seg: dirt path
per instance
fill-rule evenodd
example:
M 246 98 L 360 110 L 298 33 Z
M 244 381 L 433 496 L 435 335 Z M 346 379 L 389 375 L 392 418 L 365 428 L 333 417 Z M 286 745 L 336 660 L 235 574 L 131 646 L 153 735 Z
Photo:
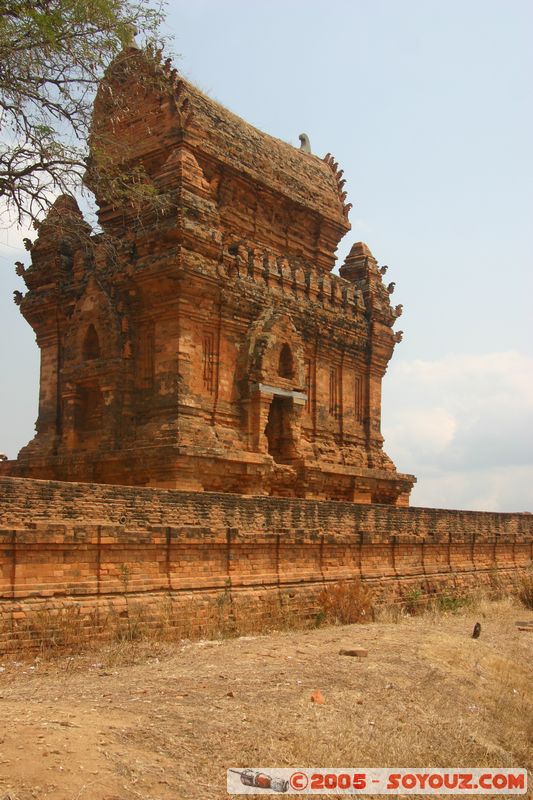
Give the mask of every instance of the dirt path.
M 398 623 L 340 627 L 233 640 L 162 645 L 150 643 L 105 648 L 91 654 L 48 662 L 0 660 L 0 799 L 109 800 L 186 800 L 224 798 L 227 766 L 434 766 L 479 767 L 533 766 L 533 633 L 519 631 L 514 622 L 532 615 L 508 604 L 492 604 L 475 613 L 408 619 Z M 340 647 L 367 647 L 368 658 L 340 657 Z M 310 702 L 311 692 L 319 687 L 325 699 L 323 706 Z M 469 636 L 477 619 L 483 624 L 479 641 Z

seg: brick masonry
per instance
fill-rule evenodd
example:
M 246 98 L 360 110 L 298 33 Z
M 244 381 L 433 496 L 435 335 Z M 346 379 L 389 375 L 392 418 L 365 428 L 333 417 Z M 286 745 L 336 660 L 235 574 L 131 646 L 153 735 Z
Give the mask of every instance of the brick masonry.
M 415 476 L 398 472 L 385 450 L 381 427 L 381 384 L 401 332 L 394 329 L 403 305 L 390 303 L 394 287 L 366 244 L 355 241 L 338 275 L 332 274 L 338 243 L 350 228 L 342 171 L 331 155 L 321 158 L 254 129 L 147 54 L 135 49 L 122 53 L 106 73 L 95 102 L 88 176 L 99 208 L 101 234 L 94 236 L 72 196 L 59 196 L 28 247 L 30 264 L 16 263 L 28 291 L 15 293 L 15 301 L 34 331 L 41 354 L 40 391 L 36 435 L 13 461 L 0 465 L 0 474 L 31 478 L 149 486 L 171 489 L 407 505 Z M 140 170 L 162 207 L 157 215 L 149 202 L 133 214 L 130 197 L 108 196 L 109 184 L 95 168 L 104 146 L 107 162 Z
M 28 247 L 31 264 L 16 263 L 28 291 L 15 293 L 15 301 L 34 331 L 41 354 L 39 410 L 35 437 L 13 461 L 0 462 L 0 646 L 31 640 L 69 614 L 80 624 L 80 635 L 109 633 L 115 620 L 143 619 L 152 626 L 167 621 L 189 634 L 205 634 L 222 627 L 254 631 L 282 617 L 309 620 L 319 613 L 323 589 L 361 578 L 379 598 L 400 598 L 414 588 L 427 595 L 446 586 L 458 592 L 498 579 L 507 582 L 532 561 L 532 516 L 407 508 L 415 476 L 398 472 L 384 450 L 381 429 L 381 383 L 402 331 L 392 330 L 403 308 L 390 302 L 395 286 L 365 243 L 355 242 L 338 275 L 332 274 L 338 243 L 350 228 L 342 170 L 330 154 L 322 158 L 268 136 L 224 109 L 151 55 L 129 47 L 112 64 L 96 96 L 87 179 L 96 196 L 102 233 L 95 237 L 73 198 L 60 195 Z M 123 176 L 124 166 L 136 168 L 156 202 L 134 207 L 131 195 L 116 196 L 102 175 Z
M 0 478 L 0 642 L 4 648 L 30 628 L 43 612 L 76 611 L 86 633 L 104 630 L 109 619 L 126 617 L 134 606 L 153 625 L 171 610 L 173 620 L 191 635 L 206 633 L 217 614 L 223 614 L 238 630 L 262 628 L 280 607 L 301 619 L 311 619 L 319 611 L 318 598 L 324 587 L 359 578 L 372 588 L 377 598 L 397 599 L 415 588 L 427 595 L 445 588 L 459 593 L 497 580 L 510 583 L 520 569 L 530 566 L 533 559 L 533 515 L 414 508 L 208 493 L 11 478 Z

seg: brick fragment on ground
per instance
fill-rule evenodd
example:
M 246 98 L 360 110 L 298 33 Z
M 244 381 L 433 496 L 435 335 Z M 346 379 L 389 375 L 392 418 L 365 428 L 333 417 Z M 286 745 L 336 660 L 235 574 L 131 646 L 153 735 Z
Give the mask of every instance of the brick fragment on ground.
M 340 655 L 356 657 L 360 657 L 360 658 L 368 656 L 368 651 L 363 648 L 341 648 L 339 652 Z

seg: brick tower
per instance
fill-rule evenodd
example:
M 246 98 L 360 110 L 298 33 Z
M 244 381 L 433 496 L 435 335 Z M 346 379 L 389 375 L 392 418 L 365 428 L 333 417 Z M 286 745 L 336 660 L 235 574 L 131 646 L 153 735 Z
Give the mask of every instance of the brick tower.
M 323 159 L 260 132 L 197 90 L 167 65 L 161 66 L 133 47 L 116 58 L 99 90 L 94 111 L 93 141 L 106 141 L 129 168 L 138 168 L 162 202 L 158 213 L 152 203 L 134 214 L 128 202 L 109 201 L 105 187 L 92 179 L 103 234 L 92 235 L 72 197 L 60 197 L 39 229 L 28 268 L 19 267 L 29 291 L 15 300 L 35 332 L 41 352 L 40 402 L 35 438 L 2 471 L 22 476 L 253 494 L 266 494 L 406 505 L 415 478 L 398 472 L 384 451 L 380 428 L 382 380 L 399 335 L 391 329 L 402 307 L 393 308 L 376 261 L 365 243 L 355 243 L 338 276 L 331 274 L 339 241 L 350 228 L 341 172 L 331 155 Z

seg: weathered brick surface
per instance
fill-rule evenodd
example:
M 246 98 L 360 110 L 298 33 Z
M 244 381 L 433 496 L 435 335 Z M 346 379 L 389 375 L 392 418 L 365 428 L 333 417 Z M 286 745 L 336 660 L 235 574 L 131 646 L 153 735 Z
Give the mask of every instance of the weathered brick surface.
M 35 331 L 41 354 L 41 380 L 37 434 L 15 461 L 0 465 L 0 473 L 40 478 L 405 505 L 415 478 L 398 472 L 384 450 L 381 432 L 381 382 L 400 334 L 392 328 L 403 307 L 389 302 L 394 283 L 385 284 L 376 260 L 364 243 L 355 243 L 338 276 L 331 273 L 339 240 L 350 228 L 341 172 L 330 154 L 323 159 L 258 131 L 166 68 L 157 67 L 140 51 L 127 51 L 109 71 L 96 100 L 93 132 L 131 166 L 139 167 L 167 210 L 157 215 L 141 208 L 134 220 L 129 204 L 107 197 L 101 182 L 94 185 L 104 237 L 92 235 L 73 198 L 59 197 L 31 247 L 31 265 L 18 268 L 29 291 L 15 296 L 22 312 Z
M 202 633 L 213 610 L 230 608 L 233 619 L 259 628 L 271 618 L 273 607 L 281 603 L 299 617 L 309 618 L 318 611 L 318 595 L 324 586 L 360 578 L 374 589 L 377 596 L 396 598 L 415 587 L 428 594 L 446 587 L 458 592 L 499 579 L 510 582 L 517 571 L 530 565 L 533 558 L 533 519 L 531 515 L 455 511 L 232 495 L 5 478 L 0 478 L 0 613 L 5 647 L 16 631 L 45 609 L 53 611 L 76 607 L 86 623 L 88 631 L 102 627 L 110 614 L 125 615 L 134 603 L 156 625 L 170 603 L 182 624 L 186 622 L 191 632 Z
M 107 72 L 96 99 L 88 180 L 93 183 L 103 235 L 93 236 L 73 198 L 60 196 L 30 244 L 31 265 L 16 267 L 29 290 L 15 299 L 34 330 L 41 353 L 41 381 L 36 435 L 13 462 L 0 462 L 0 620 L 5 644 L 38 625 L 43 614 L 76 613 L 85 634 L 108 630 L 108 618 L 129 619 L 134 604 L 153 625 L 169 615 L 192 633 L 205 632 L 216 615 L 238 628 L 260 626 L 280 612 L 308 618 L 317 613 L 323 588 L 360 577 L 380 595 L 400 596 L 414 586 L 427 594 L 447 585 L 459 591 L 498 575 L 506 580 L 531 561 L 533 518 L 527 516 L 407 508 L 414 476 L 399 473 L 383 449 L 381 430 L 381 383 L 400 334 L 392 329 L 403 308 L 389 301 L 394 288 L 364 242 L 354 243 L 339 275 L 331 274 L 339 241 L 350 228 L 342 173 L 331 155 L 321 158 L 261 133 L 207 97 L 172 70 L 136 49 L 127 49 Z M 111 198 L 94 175 L 103 140 L 110 163 L 138 167 L 159 203 L 134 210 L 130 199 Z

